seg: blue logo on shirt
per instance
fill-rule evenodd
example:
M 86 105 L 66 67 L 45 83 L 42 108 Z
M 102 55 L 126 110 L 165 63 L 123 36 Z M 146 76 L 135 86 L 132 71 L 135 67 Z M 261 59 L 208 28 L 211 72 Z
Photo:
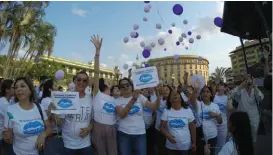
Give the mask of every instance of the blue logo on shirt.
M 103 109 L 108 113 L 112 114 L 115 113 L 115 108 L 113 104 L 109 103 L 105 102 L 107 103 L 104 103 Z
M 146 83 L 152 80 L 153 78 L 151 74 L 144 74 L 140 76 L 139 80 L 144 83 Z
M 143 111 L 148 113 L 152 113 L 152 110 L 148 108 L 144 107 L 143 110 Z
M 225 111 L 226 110 L 226 106 L 225 105 L 220 103 L 216 103 L 221 111 Z
M 172 120 L 168 122 L 170 127 L 173 128 L 183 128 L 185 125 L 184 121 L 180 119 L 175 119 L 173 120 Z
M 163 113 L 165 108 L 166 107 L 161 107 L 157 110 L 161 113 Z
M 201 114 L 201 118 L 206 119 L 211 119 L 211 117 L 209 113 L 210 112 L 202 112 Z
M 27 135 L 28 134 L 36 135 L 39 134 L 44 131 L 45 127 L 44 129 L 44 124 L 38 121 L 34 121 L 32 122 L 28 122 L 28 123 L 24 125 L 23 129 L 23 133 Z
M 68 108 L 72 106 L 72 101 L 71 100 L 66 98 L 61 98 L 63 99 L 60 99 L 58 103 L 56 104 L 62 108 Z
M 138 106 L 134 105 L 133 106 L 128 113 L 129 115 L 133 115 L 140 111 L 140 108 Z

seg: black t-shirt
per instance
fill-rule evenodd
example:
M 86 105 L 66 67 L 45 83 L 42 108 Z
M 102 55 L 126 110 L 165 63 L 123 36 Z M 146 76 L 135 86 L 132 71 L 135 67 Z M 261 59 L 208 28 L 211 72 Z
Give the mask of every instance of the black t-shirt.
M 264 80 L 264 88 L 267 89 L 267 90 L 272 92 L 272 75 L 269 75 L 265 77 Z

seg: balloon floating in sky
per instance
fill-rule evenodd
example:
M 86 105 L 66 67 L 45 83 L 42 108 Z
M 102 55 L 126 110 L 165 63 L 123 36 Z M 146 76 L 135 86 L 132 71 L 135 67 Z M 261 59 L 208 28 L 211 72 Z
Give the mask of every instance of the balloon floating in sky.
M 148 18 L 147 17 L 143 17 L 143 21 L 147 22 L 148 20 Z
M 197 35 L 196 38 L 196 39 L 200 40 L 198 39 L 201 39 L 201 35 Z
M 222 18 L 218 17 L 214 18 L 214 24 L 218 27 L 222 27 L 223 22 Z
M 174 59 L 176 62 L 179 58 L 179 55 L 177 54 L 174 55 Z
M 198 56 L 198 61 L 202 61 L 202 57 L 200 56 Z
M 134 31 L 130 33 L 130 36 L 133 38 L 137 36 L 137 33 Z
M 181 42 L 183 41 L 183 37 L 180 36 L 179 39 L 180 43 Z
M 145 67 L 150 67 L 150 65 L 149 64 L 145 64 Z
M 144 49 L 142 53 L 143 57 L 145 58 L 149 58 L 150 56 L 150 51 L 146 49 Z
M 150 3 L 150 1 L 144 1 L 144 3 Z
M 151 45 L 150 46 L 153 48 L 154 48 L 156 44 L 153 42 L 149 44 Z
M 138 24 L 134 24 L 133 27 L 134 31 L 135 30 L 139 29 L 139 25 Z
M 156 24 L 156 29 L 161 29 L 161 24 Z
M 171 34 L 172 34 L 172 30 L 168 30 L 168 33 Z
M 129 66 L 127 65 L 129 64 L 124 64 L 123 67 L 126 71 L 127 70 Z
M 150 11 L 150 8 L 147 6 L 144 7 L 144 12 L 147 13 Z
M 171 27 L 175 27 L 175 23 L 170 24 L 173 26 Z
M 164 52 L 165 51 L 168 49 L 164 48 Z
M 158 43 L 159 45 L 163 45 L 165 41 L 163 40 L 165 39 L 161 38 L 158 40 Z
M 181 35 L 183 38 L 187 38 L 187 37 L 186 33 L 182 33 Z
M 186 24 L 189 22 L 187 20 L 183 20 L 183 24 L 187 25 Z
M 189 40 L 189 43 L 193 43 L 194 41 L 193 37 L 192 39 L 191 37 Z
M 177 15 L 181 15 L 183 12 L 183 7 L 179 4 L 175 4 L 173 7 L 173 13 Z
M 152 47 L 148 45 L 143 48 L 146 50 L 147 50 L 151 51 L 152 49 Z
M 138 38 L 139 35 L 137 31 L 136 33 L 136 36 L 133 38 Z
M 177 46 L 181 44 L 180 43 L 178 40 L 176 43 Z
M 186 50 L 188 50 L 188 47 L 185 47 Z
M 146 6 L 149 7 L 150 10 L 152 7 L 152 6 L 153 5 L 149 4 Z
M 63 70 L 58 70 L 55 74 L 55 78 L 56 80 L 60 80 L 64 78 L 64 74 L 65 75 Z
M 130 40 L 129 39 L 128 37 L 124 37 L 124 40 L 123 38 L 124 43 L 126 43 Z
M 141 43 L 140 41 L 140 46 L 143 47 L 145 46 L 145 42 L 143 40 Z
M 188 32 L 189 37 L 192 33 L 191 31 L 188 31 Z

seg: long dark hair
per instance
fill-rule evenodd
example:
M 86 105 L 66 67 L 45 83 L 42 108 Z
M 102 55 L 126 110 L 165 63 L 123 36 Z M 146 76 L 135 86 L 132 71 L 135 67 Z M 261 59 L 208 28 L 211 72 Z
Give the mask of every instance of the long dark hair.
M 250 121 L 248 114 L 245 112 L 233 112 L 229 118 L 229 122 L 231 123 L 231 130 L 233 138 L 233 141 L 236 147 L 238 154 L 243 155 L 254 155 L 254 152 L 252 140 L 252 135 Z
M 126 80 L 130 85 L 132 87 L 132 91 L 134 91 L 134 87 L 132 81 L 128 78 L 125 77 L 119 80 L 119 86 L 120 86 L 122 81 Z
M 16 79 L 14 85 L 15 87 L 17 83 L 17 82 L 21 80 L 24 81 L 29 88 L 31 92 L 29 100 L 31 102 L 37 102 L 37 96 L 34 86 L 32 82 L 29 78 L 25 77 L 20 77 Z M 19 102 L 19 100 L 16 95 L 15 95 L 14 99 L 15 103 Z
M 167 106 L 167 109 L 170 109 L 172 105 L 171 104 L 171 100 L 170 102 L 172 92 L 174 92 L 174 91 L 178 93 L 180 97 L 181 101 L 181 106 L 186 109 L 188 108 L 188 106 L 183 99 L 180 92 L 176 90 L 172 89 L 171 90 L 169 94 L 167 100 L 167 104 L 166 102 Z
M 202 94 L 204 92 L 205 88 L 209 88 L 207 89 L 209 90 L 211 94 L 210 101 L 212 102 L 214 99 L 212 88 L 208 86 L 204 86 L 201 90 L 200 94 L 201 98 L 202 102 L 203 101 Z
M 13 82 L 13 80 L 9 79 L 5 79 L 7 80 L 3 80 L 1 83 L 0 97 L 4 97 L 6 94 L 6 89 L 11 89 Z
M 110 95 L 113 96 L 113 92 L 115 88 L 118 88 L 119 90 L 119 86 L 117 85 L 113 85 L 110 90 Z
M 99 81 L 99 88 L 100 92 L 104 92 L 105 90 L 109 88 L 105 83 L 104 79 L 102 78 L 100 78 Z
M 51 97 L 51 92 L 53 89 L 53 84 L 54 84 L 52 79 L 48 79 L 50 80 L 47 80 L 44 82 L 43 89 L 42 99 L 47 97 Z

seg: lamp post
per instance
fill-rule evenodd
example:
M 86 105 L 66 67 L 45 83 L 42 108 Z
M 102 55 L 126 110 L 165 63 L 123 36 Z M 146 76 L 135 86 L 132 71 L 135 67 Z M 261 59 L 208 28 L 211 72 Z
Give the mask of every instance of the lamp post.
M 171 77 L 172 81 L 172 86 L 174 86 L 175 77 L 173 73 Z

